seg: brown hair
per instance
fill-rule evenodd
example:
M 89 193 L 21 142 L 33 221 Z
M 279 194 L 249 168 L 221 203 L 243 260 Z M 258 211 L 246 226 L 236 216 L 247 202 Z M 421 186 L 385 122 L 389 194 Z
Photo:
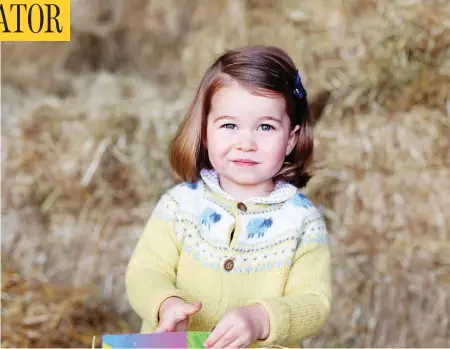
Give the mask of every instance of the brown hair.
M 193 182 L 197 180 L 201 169 L 206 168 L 212 168 L 204 143 L 206 132 L 206 119 L 210 110 L 212 97 L 219 89 L 229 85 L 230 80 L 235 81 L 256 94 L 266 96 L 283 95 L 286 102 L 286 111 L 290 118 L 292 128 L 299 124 L 298 141 L 292 152 L 286 157 L 285 162 L 274 179 L 281 179 L 289 182 L 300 188 L 306 185 L 312 175 L 306 170 L 312 160 L 313 150 L 313 143 L 312 126 L 309 115 L 307 98 L 294 98 L 293 91 L 294 77 L 297 71 L 294 63 L 287 53 L 280 48 L 269 46 L 248 46 L 226 52 L 215 61 L 206 72 L 197 90 L 196 95 L 188 109 L 187 113 L 179 128 L 170 148 L 170 165 L 173 171 L 184 181 Z

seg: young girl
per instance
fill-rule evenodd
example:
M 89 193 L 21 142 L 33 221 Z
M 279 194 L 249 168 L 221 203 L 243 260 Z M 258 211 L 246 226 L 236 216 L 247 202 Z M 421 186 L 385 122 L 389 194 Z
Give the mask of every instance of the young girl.
M 141 332 L 186 331 L 211 331 L 204 347 L 265 347 L 269 346 L 300 347 L 301 341 L 319 334 L 329 314 L 331 300 L 330 257 L 326 227 L 320 213 L 300 191 L 310 178 L 307 168 L 311 161 L 313 152 L 312 128 L 308 115 L 307 95 L 293 61 L 283 50 L 274 47 L 258 46 L 229 51 L 218 58 L 206 73 L 171 148 L 170 159 L 173 170 L 183 181 L 164 194 L 156 206 L 138 242 L 127 268 L 126 283 L 127 294 L 131 305 L 143 321 Z

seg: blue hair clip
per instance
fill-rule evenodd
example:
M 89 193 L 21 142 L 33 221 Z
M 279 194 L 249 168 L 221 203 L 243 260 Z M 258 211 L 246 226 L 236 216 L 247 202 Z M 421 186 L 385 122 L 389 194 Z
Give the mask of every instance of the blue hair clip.
M 301 81 L 301 79 L 298 73 L 298 70 L 297 70 L 294 75 L 293 88 L 293 93 L 296 98 L 302 99 L 307 96 L 307 93 Z

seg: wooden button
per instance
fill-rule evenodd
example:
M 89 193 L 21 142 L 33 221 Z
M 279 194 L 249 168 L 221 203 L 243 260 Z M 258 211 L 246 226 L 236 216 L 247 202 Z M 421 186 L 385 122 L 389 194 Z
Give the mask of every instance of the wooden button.
M 247 206 L 244 203 L 240 202 L 237 205 L 238 209 L 244 212 L 248 211 L 247 210 Z
M 227 259 L 224 263 L 224 269 L 227 271 L 231 271 L 234 267 L 234 261 L 230 259 Z

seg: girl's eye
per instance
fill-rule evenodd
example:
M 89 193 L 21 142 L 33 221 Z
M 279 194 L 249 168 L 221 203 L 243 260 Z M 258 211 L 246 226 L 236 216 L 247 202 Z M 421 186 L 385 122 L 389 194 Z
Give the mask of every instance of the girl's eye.
M 261 130 L 264 131 L 269 131 L 274 130 L 274 127 L 270 125 L 266 124 L 264 124 L 260 126 Z
M 223 125 L 220 127 L 227 129 L 233 129 L 237 126 L 234 124 L 228 123 Z

